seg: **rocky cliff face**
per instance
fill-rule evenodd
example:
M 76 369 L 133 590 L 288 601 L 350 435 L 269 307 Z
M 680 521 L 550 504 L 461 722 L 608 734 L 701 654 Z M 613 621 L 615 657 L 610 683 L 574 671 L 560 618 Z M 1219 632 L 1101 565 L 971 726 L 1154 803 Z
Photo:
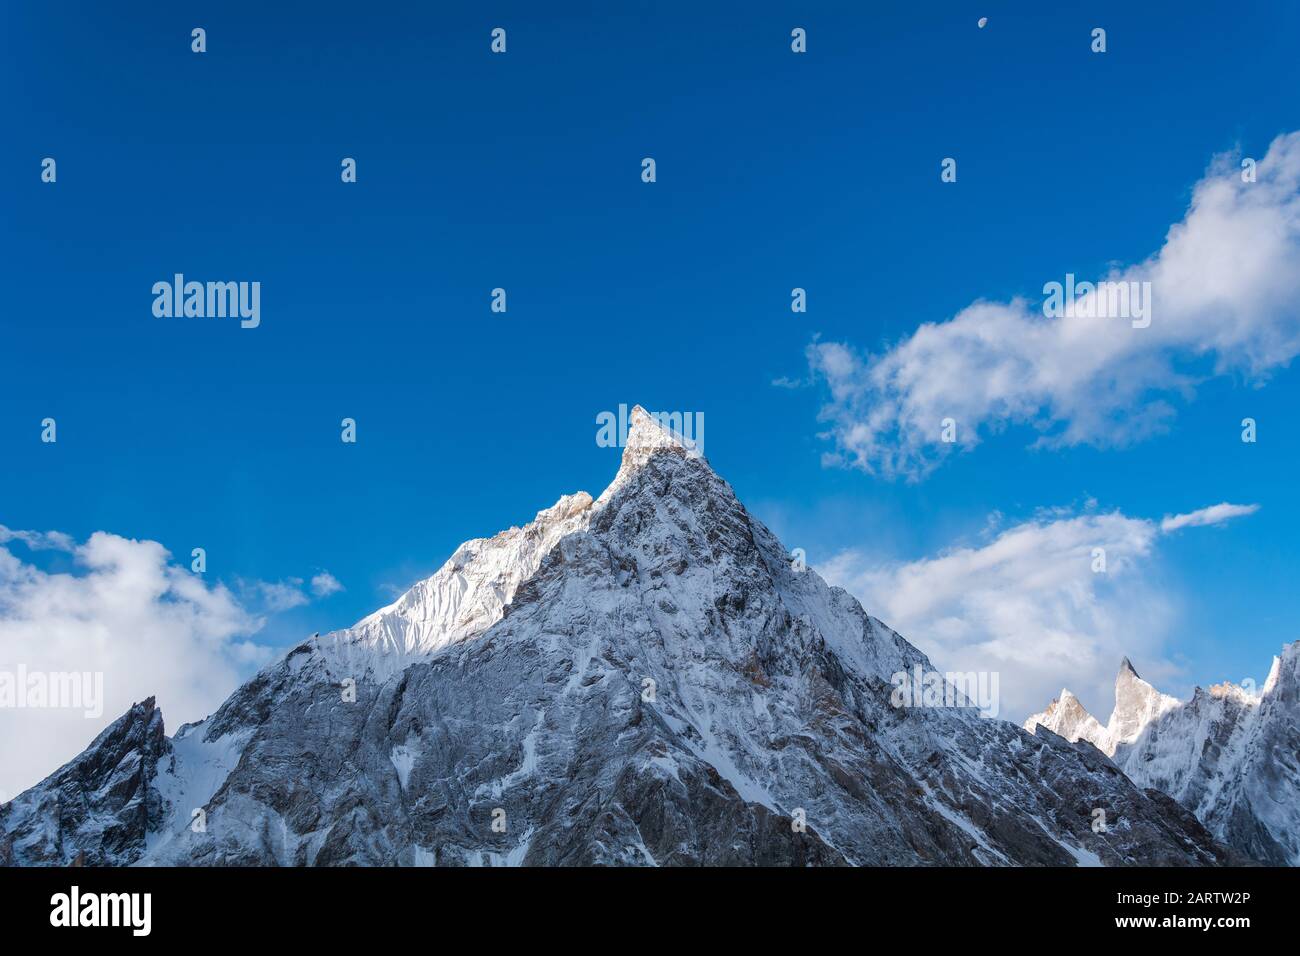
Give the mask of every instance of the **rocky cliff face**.
M 0 809 L 0 864 L 68 864 L 80 857 L 86 865 L 119 865 L 138 860 L 145 850 L 147 834 L 169 812 L 157 788 L 159 764 L 172 750 L 165 736 L 162 715 L 151 698 L 137 705 L 103 731 L 80 756 Z
M 80 849 L 104 862 L 182 864 L 623 865 L 1214 864 L 1236 860 L 1187 810 L 1161 792 L 1138 788 L 1095 747 L 1043 731 L 1036 735 L 958 706 L 898 706 L 890 699 L 900 674 L 933 671 L 927 658 L 838 589 L 799 567 L 705 462 L 637 408 L 621 470 L 600 498 L 569 496 L 525 527 L 462 546 L 438 573 L 356 627 L 305 642 L 243 686 L 212 716 L 165 739 L 151 702 L 132 711 L 71 764 L 0 810 L 0 831 L 12 864 L 66 862 Z
M 1028 719 L 1025 728 L 1044 727 L 1071 740 L 1087 740 L 1103 750 L 1138 786 L 1159 789 L 1193 812 L 1217 837 L 1250 858 L 1275 865 L 1300 865 L 1300 644 L 1287 644 L 1259 695 L 1229 683 L 1196 689 L 1191 700 L 1184 703 L 1159 693 L 1138 677 L 1126 659 L 1122 664 L 1116 686 L 1116 709 L 1105 729 L 1067 691 L 1045 711 Z M 1068 719 L 1064 715 L 1066 697 L 1075 704 Z

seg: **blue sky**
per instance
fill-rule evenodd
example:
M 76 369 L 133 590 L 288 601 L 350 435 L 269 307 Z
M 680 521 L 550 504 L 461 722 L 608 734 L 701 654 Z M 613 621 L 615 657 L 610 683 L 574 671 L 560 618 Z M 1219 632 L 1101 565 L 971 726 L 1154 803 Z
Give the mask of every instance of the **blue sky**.
M 1007 529 L 1091 514 L 1150 521 L 1224 502 L 1260 505 L 1254 515 L 1150 538 L 1118 610 L 1139 605 L 1159 634 L 1132 635 L 1168 691 L 1264 673 L 1297 621 L 1296 372 L 1275 354 L 1258 368 L 1170 350 L 1198 382 L 1178 394 L 1140 392 L 1121 418 L 1162 397 L 1175 412 L 1159 433 L 1119 447 L 1105 440 L 1031 449 L 1039 433 L 1023 422 L 987 423 L 980 440 L 917 480 L 825 464 L 829 381 L 808 364 L 809 345 L 832 342 L 878 356 L 978 300 L 1041 299 L 1041 285 L 1070 271 L 1091 278 L 1156 254 L 1218 153 L 1263 157 L 1275 137 L 1300 128 L 1299 9 L 1283 2 L 1245 10 L 1227 5 L 992 2 L 935 4 L 662 3 L 372 6 L 227 4 L 5 4 L 0 38 L 7 146 L 0 154 L 5 316 L 0 365 L 0 525 L 87 538 L 97 531 L 161 543 L 186 565 L 191 547 L 207 549 L 207 580 L 243 589 L 331 572 L 346 589 L 268 616 L 254 640 L 270 647 L 353 622 L 438 566 L 460 541 L 525 521 L 564 492 L 602 489 L 616 470 L 618 451 L 595 445 L 595 415 L 624 403 L 705 413 L 707 457 L 757 515 L 814 563 L 837 561 L 845 582 L 891 574 L 954 549 L 983 549 Z M 151 284 L 180 272 L 195 280 L 260 280 L 262 324 L 153 317 Z M 16 555 L 50 571 L 76 571 L 75 558 L 56 549 Z M 507 28 L 508 53 L 489 53 L 489 30 Z M 1238 440 L 1244 416 L 1260 422 L 1257 444 Z M 958 182 L 940 183 L 940 160 L 958 158 Z M 507 288 L 508 313 L 489 311 L 490 289 Z M 808 30 L 808 54 L 791 54 L 792 27 Z M 343 156 L 358 160 L 358 183 L 339 182 Z M 790 312 L 792 287 L 808 289 L 808 313 Z M 357 444 L 338 440 L 342 417 L 357 419 Z M 57 158 L 57 183 L 40 182 L 40 159 Z M 40 421 L 57 419 L 58 443 L 40 443 Z M 192 27 L 207 29 L 207 53 L 190 52 Z M 1090 30 L 1107 29 L 1107 53 L 1090 52 Z M 658 182 L 640 182 L 644 156 L 656 158 Z M 1082 695 L 1104 717 L 1110 701 Z

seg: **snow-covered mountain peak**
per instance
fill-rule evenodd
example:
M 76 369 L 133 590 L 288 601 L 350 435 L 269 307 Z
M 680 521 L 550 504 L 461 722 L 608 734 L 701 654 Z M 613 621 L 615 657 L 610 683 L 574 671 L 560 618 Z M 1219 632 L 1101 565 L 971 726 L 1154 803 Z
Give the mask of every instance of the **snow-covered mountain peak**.
M 369 615 L 351 627 L 316 638 L 313 642 L 333 673 L 384 678 L 443 648 L 483 632 L 502 618 L 519 585 L 536 572 L 544 558 L 564 537 L 587 529 L 594 516 L 621 490 L 633 484 L 651 457 L 664 453 L 699 460 L 704 469 L 690 473 L 695 478 L 721 482 L 698 454 L 695 444 L 670 428 L 670 418 L 653 415 L 637 404 L 632 410 L 619 472 L 597 501 L 584 491 L 564 496 L 556 504 L 537 513 L 533 521 L 522 527 L 513 527 L 494 536 L 464 542 L 434 575 L 414 585 L 393 603 Z
M 630 481 L 637 472 L 657 453 L 667 453 L 699 459 L 711 473 L 703 459 L 697 441 L 684 437 L 672 428 L 673 417 L 649 413 L 641 405 L 634 405 L 628 420 L 629 425 L 619 471 L 611 483 L 596 501 L 601 506 Z
M 632 408 L 629 418 L 630 425 L 624 453 L 625 460 L 630 454 L 635 455 L 641 452 L 672 446 L 687 447 L 690 443 L 658 420 L 638 404 Z
M 1273 864 L 1300 865 L 1300 772 L 1294 764 L 1300 741 L 1300 641 L 1285 645 L 1260 693 L 1229 681 L 1196 690 L 1186 704 L 1160 693 L 1140 677 L 1126 658 L 1116 679 L 1116 708 L 1106 728 L 1099 728 L 1091 718 L 1070 718 L 1063 697 L 1026 722 L 1026 730 L 1040 725 L 1070 740 L 1088 740 L 1104 752 L 1138 785 L 1163 791 L 1190 810 L 1217 836 L 1257 860 Z
M 1150 722 L 1181 703 L 1178 699 L 1161 693 L 1139 676 L 1129 660 L 1125 656 L 1117 675 L 1115 687 L 1115 706 L 1106 729 L 1112 754 L 1115 746 L 1133 741 Z
M 1136 740 L 1151 722 L 1181 704 L 1178 699 L 1161 693 L 1140 677 L 1128 658 L 1123 657 L 1115 681 L 1115 704 L 1107 724 L 1103 726 L 1068 689 L 1063 689 L 1060 696 L 1051 702 L 1046 710 L 1028 718 L 1023 725 L 1031 734 L 1039 724 L 1070 741 L 1086 740 L 1111 757 L 1118 747 Z
M 171 750 L 165 735 L 162 715 L 153 697 L 137 703 L 100 733 L 83 753 L 10 802 L 0 806 L 0 867 L 32 859 L 70 864 L 80 849 L 88 850 L 90 865 L 125 864 L 137 859 L 145 848 L 145 828 L 130 823 L 161 816 L 161 800 L 153 784 L 159 767 Z
M 1068 689 L 1062 689 L 1061 694 L 1049 704 L 1045 711 L 1031 716 L 1023 725 L 1031 733 L 1040 725 L 1070 741 L 1084 739 L 1104 750 L 1105 730 L 1096 719 Z
M 1048 733 L 1036 738 L 959 700 L 922 694 L 939 678 L 925 655 L 792 555 L 685 441 L 638 407 L 617 477 L 596 502 L 584 493 L 567 497 L 523 527 L 465 543 L 434 575 L 354 627 L 306 642 L 244 684 L 209 718 L 162 742 L 143 734 L 124 751 L 99 740 L 76 766 L 143 772 L 134 789 L 144 802 L 117 806 L 115 784 L 78 790 L 88 819 L 104 819 L 123 834 L 110 844 L 95 831 L 67 830 L 59 813 L 67 776 L 0 809 L 0 855 L 20 863 L 66 862 L 84 847 L 87 863 L 267 865 L 554 865 L 1125 864 L 1178 865 L 1226 862 L 1230 854 L 1173 800 L 1136 788 L 1097 751 Z M 1096 831 L 1088 814 L 1106 806 L 1125 826 Z M 196 809 L 204 810 L 205 831 L 190 827 Z M 1062 712 L 1086 712 L 1065 693 Z

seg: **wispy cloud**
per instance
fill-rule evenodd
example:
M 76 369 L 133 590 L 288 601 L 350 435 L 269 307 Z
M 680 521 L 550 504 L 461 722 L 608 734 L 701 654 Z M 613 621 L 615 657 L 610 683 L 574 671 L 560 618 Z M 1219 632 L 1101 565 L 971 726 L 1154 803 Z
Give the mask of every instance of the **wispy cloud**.
M 876 563 L 860 551 L 842 552 L 816 570 L 860 599 L 865 607 L 927 653 L 940 670 L 1000 672 L 1001 716 L 1020 720 L 1055 696 L 1066 679 L 1085 701 L 1103 701 L 1121 657 L 1158 658 L 1175 610 L 1154 582 L 1151 563 L 1158 531 L 1154 523 L 1115 512 L 1029 521 L 1002 531 L 986 543 L 955 548 L 913 562 Z M 1094 572 L 1094 549 L 1104 549 L 1105 572 Z
M 1224 502 L 1188 513 L 1165 517 L 1160 524 L 1161 532 L 1168 533 L 1186 527 L 1193 527 L 1217 525 L 1236 517 L 1251 515 L 1259 510 L 1259 504 L 1241 505 Z
M 1171 398 L 1192 396 L 1198 376 L 1237 373 L 1259 381 L 1300 353 L 1300 131 L 1277 138 L 1257 165 L 1257 182 L 1243 182 L 1237 156 L 1218 156 L 1196 187 L 1186 216 L 1171 227 L 1160 250 L 1149 259 L 1104 277 L 1115 282 L 1151 282 L 1151 323 L 1142 329 L 1121 318 L 1047 317 L 1027 300 L 976 301 L 948 321 L 923 324 L 909 337 L 880 355 L 865 354 L 849 343 L 815 341 L 806 349 L 810 371 L 830 392 L 821 416 L 834 447 L 825 460 L 889 477 L 921 478 L 956 449 L 971 449 L 989 433 L 1012 423 L 1036 428 L 1041 446 L 1131 444 L 1165 427 L 1176 413 Z M 941 421 L 955 421 L 955 442 L 941 442 Z M 1063 276 L 1043 276 L 1035 281 L 1059 281 Z
M 322 599 L 344 590 L 342 583 L 328 571 L 321 571 L 313 576 L 309 582 L 300 577 L 290 577 L 280 581 L 239 581 L 240 593 L 249 604 L 256 606 L 268 613 L 279 613 L 309 604 L 312 598 Z
M 793 390 L 804 388 L 813 383 L 808 379 L 792 379 L 786 376 L 782 376 L 772 380 L 770 384 L 775 387 Z
M 69 552 L 75 550 L 75 541 L 69 536 L 60 532 L 40 532 L 20 530 L 13 530 L 0 524 L 0 546 L 17 541 L 32 550 L 55 550 Z
M 242 582 L 241 586 L 245 593 L 251 593 L 264 609 L 270 613 L 280 613 L 309 603 L 309 596 L 303 589 L 303 582 L 301 578 L 290 578 L 279 582 L 258 581 L 250 583 Z

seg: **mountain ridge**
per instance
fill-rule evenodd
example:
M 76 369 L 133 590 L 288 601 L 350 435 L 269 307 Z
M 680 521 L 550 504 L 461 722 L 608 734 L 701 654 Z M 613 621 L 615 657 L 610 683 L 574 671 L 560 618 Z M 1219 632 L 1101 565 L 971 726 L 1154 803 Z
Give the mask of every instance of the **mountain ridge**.
M 1025 730 L 1045 729 L 1073 741 L 1087 740 L 1113 760 L 1136 784 L 1165 792 L 1194 813 L 1215 836 L 1257 861 L 1273 865 L 1300 865 L 1300 676 L 1300 642 L 1292 642 L 1273 660 L 1268 679 L 1258 693 L 1226 681 L 1203 690 L 1199 685 L 1187 702 L 1160 693 L 1140 678 L 1125 657 L 1117 676 L 1115 709 L 1104 728 L 1066 689 L 1047 709 L 1025 720 Z
M 569 495 L 525 527 L 463 544 L 435 575 L 354 627 L 301 643 L 238 689 L 208 718 L 165 738 L 154 702 L 134 707 L 83 755 L 0 809 L 0 851 L 11 864 L 65 863 L 79 853 L 94 864 L 257 865 L 1133 865 L 1214 865 L 1241 861 L 1178 803 L 1158 791 L 1138 788 L 1095 748 L 1048 732 L 1036 736 L 965 706 L 894 706 L 890 697 L 896 675 L 934 668 L 924 654 L 792 557 L 695 450 L 662 428 L 638 405 L 618 473 L 600 497 Z M 115 823 L 112 841 L 68 823 L 72 804 Z M 104 768 L 98 776 L 77 773 L 77 760 Z

